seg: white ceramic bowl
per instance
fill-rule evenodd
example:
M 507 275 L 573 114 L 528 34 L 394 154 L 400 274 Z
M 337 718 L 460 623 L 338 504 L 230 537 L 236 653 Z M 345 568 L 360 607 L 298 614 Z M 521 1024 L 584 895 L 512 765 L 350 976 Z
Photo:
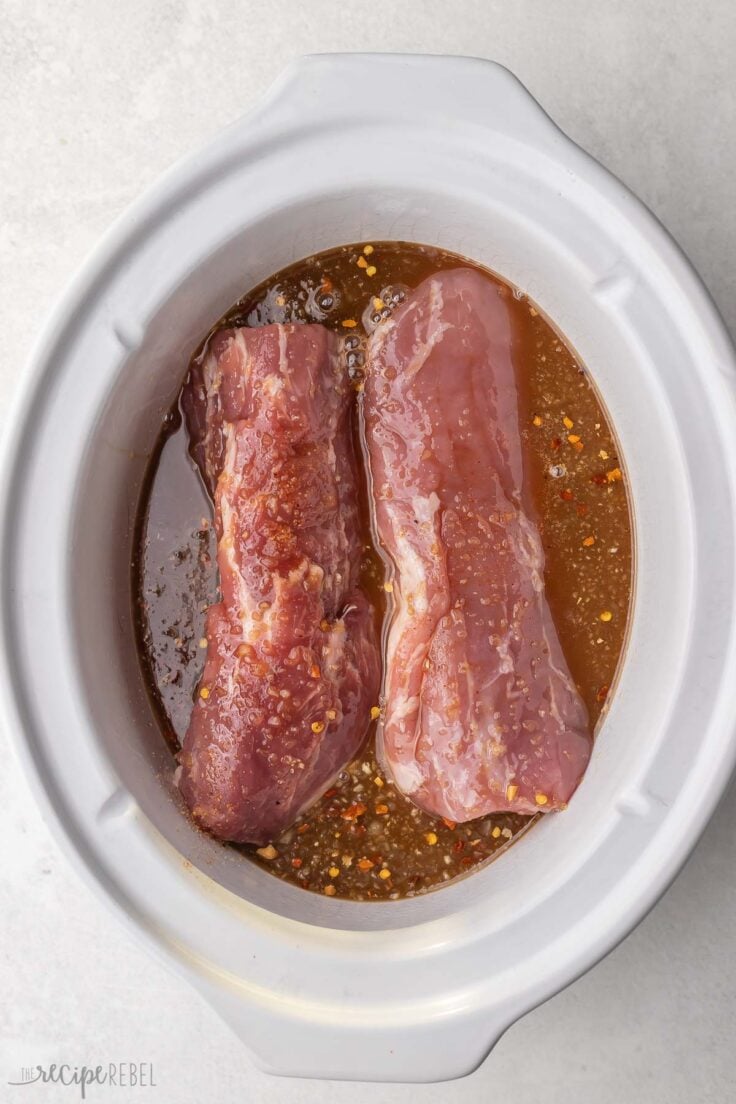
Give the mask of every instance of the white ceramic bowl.
M 4 698 L 12 728 L 53 829 L 133 930 L 198 988 L 269 1071 L 308 1076 L 419 1081 L 449 1078 L 471 1071 L 513 1021 L 587 969 L 629 931 L 672 880 L 714 808 L 734 761 L 736 412 L 734 355 L 713 305 L 687 262 L 648 211 L 616 180 L 560 133 L 511 74 L 493 63 L 463 58 L 337 55 L 306 58 L 290 68 L 259 109 L 171 172 L 116 224 L 57 308 L 34 355 L 12 423 L 2 473 Z M 550 816 L 487 869 L 421 899 L 375 904 L 339 902 L 298 891 L 193 830 L 172 789 L 172 760 L 154 723 L 138 669 L 131 620 L 131 526 L 149 453 L 193 349 L 212 322 L 248 288 L 295 259 L 349 240 L 407 239 L 434 244 L 475 258 L 528 292 L 569 337 L 599 388 L 619 434 L 635 508 L 637 584 L 625 667 L 583 784 L 566 814 Z

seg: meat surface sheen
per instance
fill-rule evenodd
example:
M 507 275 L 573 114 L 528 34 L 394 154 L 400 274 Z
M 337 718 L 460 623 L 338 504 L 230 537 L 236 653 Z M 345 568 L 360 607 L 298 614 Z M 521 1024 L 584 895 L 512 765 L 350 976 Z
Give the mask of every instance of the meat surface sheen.
M 580 781 L 591 751 L 587 712 L 569 672 L 544 593 L 544 550 L 523 490 L 523 464 L 509 307 L 494 285 L 472 270 L 456 269 L 428 278 L 371 337 L 365 391 L 366 431 L 378 536 L 394 567 L 394 611 L 388 637 L 384 691 L 385 709 L 379 732 L 379 756 L 401 790 L 426 812 L 460 822 L 498 811 L 525 813 L 563 808 Z
M 358 584 L 361 553 L 357 474 L 350 422 L 352 389 L 339 354 L 339 340 L 319 325 L 272 325 L 257 329 L 231 329 L 216 333 L 203 360 L 192 372 L 183 399 L 192 452 L 214 497 L 221 599 L 209 608 L 206 619 L 207 653 L 204 671 L 181 754 L 180 789 L 196 821 L 221 839 L 262 844 L 274 838 L 314 801 L 358 751 L 365 737 L 379 682 L 379 648 L 373 610 Z

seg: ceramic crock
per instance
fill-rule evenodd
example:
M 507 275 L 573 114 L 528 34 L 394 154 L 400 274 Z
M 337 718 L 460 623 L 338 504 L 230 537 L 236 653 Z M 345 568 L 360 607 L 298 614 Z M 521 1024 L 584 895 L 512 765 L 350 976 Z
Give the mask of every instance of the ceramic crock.
M 718 801 L 734 762 L 736 412 L 734 354 L 713 304 L 687 261 L 652 215 L 613 177 L 561 133 L 512 74 L 490 61 L 386 54 L 306 57 L 291 66 L 258 108 L 172 170 L 116 223 L 64 296 L 40 337 L 11 419 L 2 469 L 2 666 L 5 714 L 53 832 L 140 941 L 180 971 L 233 1028 L 261 1067 L 275 1073 L 330 1078 L 432 1081 L 472 1071 L 510 1024 L 591 966 L 635 925 L 676 874 Z M 623 669 L 583 784 L 565 814 L 549 816 L 488 867 L 434 893 L 398 902 L 353 903 L 308 894 L 280 881 L 192 828 L 172 786 L 174 763 L 156 727 L 139 670 L 131 619 L 132 524 L 149 455 L 193 349 L 210 326 L 245 290 L 294 260 L 349 240 L 417 240 L 470 256 L 524 290 L 556 323 L 586 364 L 618 432 L 633 504 L 636 546 L 635 596 Z

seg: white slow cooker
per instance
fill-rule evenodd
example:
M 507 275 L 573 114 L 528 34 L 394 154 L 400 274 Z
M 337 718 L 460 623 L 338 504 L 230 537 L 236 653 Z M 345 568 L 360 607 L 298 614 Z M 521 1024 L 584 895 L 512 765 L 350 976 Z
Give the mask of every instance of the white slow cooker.
M 261 1067 L 276 1073 L 329 1078 L 430 1081 L 472 1071 L 512 1022 L 589 968 L 637 923 L 676 874 L 715 807 L 734 763 L 736 660 L 736 362 L 721 321 L 692 268 L 655 219 L 620 183 L 561 134 L 516 79 L 499 65 L 474 59 L 388 55 L 336 55 L 305 58 L 290 68 L 258 109 L 173 170 L 117 223 L 67 292 L 39 342 L 11 423 L 2 472 L 2 657 L 7 717 L 53 830 L 140 940 L 186 976 L 233 1028 Z M 308 894 L 278 880 L 192 828 L 172 787 L 173 761 L 156 726 L 139 671 L 131 618 L 132 526 L 147 460 L 192 351 L 211 324 L 247 289 L 295 259 L 347 241 L 385 239 L 430 243 L 472 257 L 526 291 L 562 330 L 588 367 L 618 431 L 635 511 L 636 593 L 624 667 L 583 784 L 565 814 L 549 816 L 488 867 L 429 895 L 398 902 L 351 903 Z

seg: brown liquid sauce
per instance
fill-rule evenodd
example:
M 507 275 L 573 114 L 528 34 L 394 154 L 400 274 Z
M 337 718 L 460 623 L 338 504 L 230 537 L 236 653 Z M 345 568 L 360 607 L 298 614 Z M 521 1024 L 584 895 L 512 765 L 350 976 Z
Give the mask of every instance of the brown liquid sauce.
M 595 726 L 604 710 L 624 646 L 632 583 L 632 524 L 621 461 L 610 424 L 584 368 L 541 312 L 523 295 L 492 274 L 480 269 L 507 297 L 514 324 L 513 355 L 518 375 L 520 416 L 528 482 L 546 555 L 546 591 L 566 658 Z M 376 764 L 373 729 L 362 754 L 342 772 L 338 780 L 295 824 L 265 848 L 237 848 L 272 873 L 302 888 L 355 900 L 395 899 L 430 890 L 483 864 L 525 831 L 536 818 L 509 814 L 490 815 L 459 826 L 424 814 L 401 794 Z M 178 408 L 167 417 L 141 501 L 134 575 L 141 660 L 164 734 L 175 751 L 185 735 L 205 656 L 204 613 L 217 591 L 216 544 L 212 526 L 212 506 L 187 450 L 187 435 Z M 417 284 L 436 271 L 472 263 L 438 249 L 407 243 L 378 243 L 340 247 L 300 261 L 269 279 L 238 302 L 211 332 L 230 325 L 258 326 L 278 322 L 319 322 L 348 338 L 348 361 L 361 402 L 362 345 L 367 333 Z M 386 611 L 385 565 L 375 546 L 366 500 L 363 581 L 382 620 Z

